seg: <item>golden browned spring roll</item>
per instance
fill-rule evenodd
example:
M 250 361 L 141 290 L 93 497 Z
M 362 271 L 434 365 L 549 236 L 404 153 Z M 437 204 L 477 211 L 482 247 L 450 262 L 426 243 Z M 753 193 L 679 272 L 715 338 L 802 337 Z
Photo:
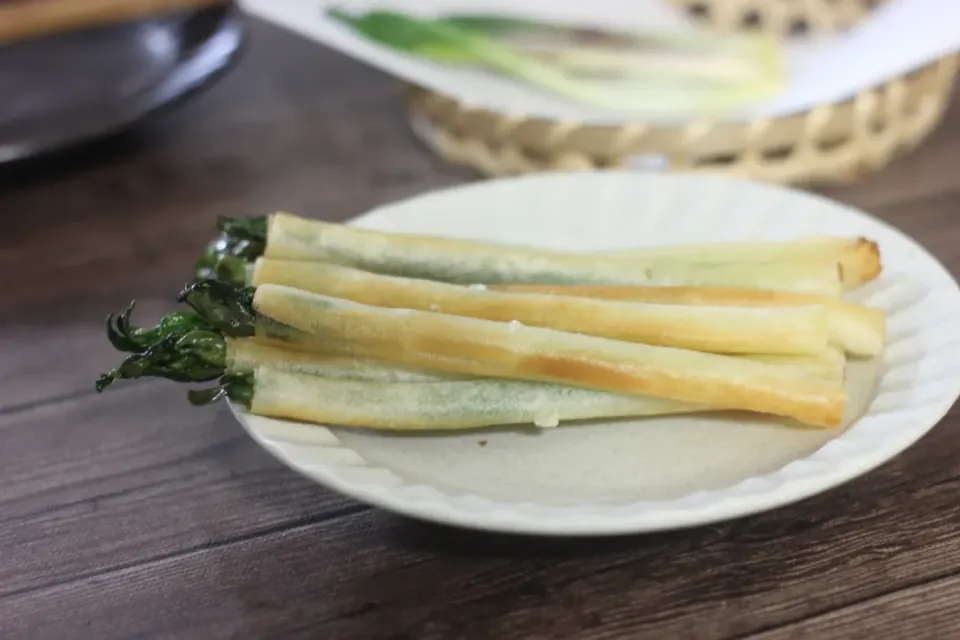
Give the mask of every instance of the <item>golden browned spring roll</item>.
M 632 343 L 521 325 L 434 313 L 369 306 L 270 283 L 257 288 L 252 304 L 258 313 L 310 334 L 317 343 L 351 356 L 389 359 L 410 366 L 484 376 L 544 381 L 624 394 L 668 399 L 720 408 L 743 409 L 793 418 L 807 424 L 834 428 L 842 419 L 846 398 L 844 390 L 836 384 L 772 365 L 728 356 Z
M 476 377 L 400 365 L 383 361 L 391 358 L 372 359 L 333 355 L 311 345 L 309 334 L 287 327 L 281 334 L 261 324 L 260 331 L 272 334 L 274 339 L 250 338 L 225 338 L 226 349 L 225 368 L 229 374 L 251 374 L 259 365 L 280 371 L 330 378 L 382 382 L 395 382 L 412 383 L 475 379 Z M 841 384 L 844 379 L 845 359 L 839 351 L 828 348 L 821 353 L 810 355 L 743 355 L 744 359 L 776 365 L 786 371 L 793 371 Z
M 327 296 L 346 299 L 374 306 L 412 309 L 505 322 L 516 321 L 528 325 L 636 342 L 719 353 L 746 354 L 817 354 L 828 346 L 828 314 L 822 305 L 798 306 L 736 306 L 677 305 L 525 293 L 502 292 L 425 280 L 386 276 L 321 262 L 291 261 L 259 258 L 252 275 L 252 285 L 280 284 Z
M 269 217 L 264 257 L 274 259 L 329 262 L 382 274 L 463 284 L 492 283 L 613 284 L 733 286 L 792 291 L 839 296 L 842 288 L 839 265 L 834 257 L 818 255 L 760 265 L 756 263 L 699 264 L 679 259 L 650 260 L 618 255 L 571 253 L 521 246 L 430 236 L 381 232 L 302 218 L 286 213 L 274 213 Z
M 711 408 L 672 400 L 618 394 L 548 383 L 488 378 L 471 378 L 364 359 L 331 356 L 294 348 L 294 344 L 282 347 L 249 338 L 227 338 L 226 372 L 232 374 L 254 374 L 248 407 L 252 413 L 270 417 L 389 430 L 453 430 L 525 423 L 547 428 L 571 420 L 653 416 L 707 411 Z M 794 368 L 842 385 L 842 355 L 835 351 L 818 356 L 755 356 L 757 360 Z
M 343 365 L 343 372 L 349 372 L 348 378 L 377 381 L 422 381 L 442 379 L 468 379 L 476 376 L 449 373 L 450 365 L 441 371 L 387 364 L 399 360 L 403 356 L 391 355 L 386 348 L 367 359 L 346 357 L 344 347 L 334 342 L 318 342 L 310 334 L 260 314 L 256 322 L 256 338 L 228 339 L 227 357 L 232 363 L 246 365 L 234 372 L 251 373 L 260 356 L 263 364 L 279 370 L 329 376 L 328 367 L 340 368 L 339 364 L 355 360 L 363 364 Z M 737 356 L 748 360 L 775 365 L 787 372 L 811 376 L 842 384 L 844 380 L 846 361 L 842 352 L 831 346 L 820 352 L 806 355 L 748 354 Z M 435 370 L 441 357 L 434 353 L 432 365 Z M 348 345 L 346 353 L 356 353 Z M 236 356 L 231 356 L 231 350 L 235 351 Z
M 878 244 L 866 238 L 824 237 L 813 237 L 782 241 L 737 242 L 682 245 L 655 247 L 613 252 L 612 255 L 632 257 L 637 259 L 654 261 L 674 259 L 703 264 L 716 263 L 765 263 L 822 257 L 826 257 L 836 261 L 841 267 L 841 274 L 845 289 L 851 289 L 876 278 L 883 269 Z
M 778 291 L 765 291 L 753 289 L 716 287 L 593 286 L 519 285 L 489 285 L 491 290 L 519 293 L 535 293 L 565 296 L 579 296 L 600 299 L 678 305 L 734 306 L 742 307 L 821 306 L 827 310 L 830 339 L 832 344 L 855 356 L 872 357 L 880 354 L 884 347 L 886 332 L 886 318 L 882 310 L 829 297 Z

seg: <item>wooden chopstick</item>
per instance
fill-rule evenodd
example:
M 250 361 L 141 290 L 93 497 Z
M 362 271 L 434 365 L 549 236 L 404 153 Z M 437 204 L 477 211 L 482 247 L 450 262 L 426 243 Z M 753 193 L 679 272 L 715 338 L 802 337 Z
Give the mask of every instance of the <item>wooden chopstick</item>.
M 10 0 L 0 3 L 0 45 L 58 33 L 105 25 L 125 22 L 158 15 L 222 4 L 226 4 L 226 0 Z

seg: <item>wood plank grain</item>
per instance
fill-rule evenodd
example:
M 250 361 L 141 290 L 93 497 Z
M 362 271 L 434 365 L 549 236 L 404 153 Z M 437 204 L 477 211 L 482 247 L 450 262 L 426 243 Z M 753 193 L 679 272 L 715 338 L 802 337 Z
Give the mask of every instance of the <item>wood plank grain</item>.
M 746 640 L 871 640 L 877 638 L 915 639 L 920 638 L 952 638 L 960 627 L 960 576 L 952 575 L 945 578 L 917 585 L 849 606 L 793 624 L 750 636 Z
M 115 410 L 96 422 L 87 418 L 94 405 L 83 398 L 69 412 L 102 433 L 76 434 L 55 451 L 35 445 L 15 448 L 0 461 L 9 472 L 0 512 L 17 516 L 0 521 L 0 556 L 13 558 L 0 569 L 0 585 L 17 585 L 0 603 L 3 638 L 32 631 L 42 637 L 63 637 L 77 620 L 89 621 L 88 637 L 115 638 L 154 633 L 182 637 L 264 637 L 312 632 L 328 638 L 374 637 L 388 629 L 405 638 L 494 637 L 657 638 L 661 637 L 728 638 L 785 624 L 911 585 L 960 572 L 960 512 L 952 507 L 960 484 L 960 439 L 955 437 L 958 410 L 915 448 L 865 478 L 793 507 L 726 524 L 658 535 L 587 541 L 494 536 L 417 523 L 373 510 L 312 524 L 314 516 L 339 504 L 250 455 L 235 426 L 152 417 L 175 400 L 141 384 Z M 35 442 L 49 442 L 65 425 L 42 426 L 48 415 L 37 409 Z M 235 464 L 245 471 L 225 477 L 224 471 Z M 75 478 L 75 486 L 57 486 L 57 479 Z M 139 433 L 130 434 L 134 416 L 141 422 Z
M 0 417 L 0 557 L 0 595 L 119 569 L 151 558 L 174 555 L 294 524 L 321 520 L 363 508 L 293 474 L 255 445 L 225 409 L 198 409 L 186 405 L 183 389 L 161 381 L 146 381 L 112 389 L 101 397 L 89 395 Z

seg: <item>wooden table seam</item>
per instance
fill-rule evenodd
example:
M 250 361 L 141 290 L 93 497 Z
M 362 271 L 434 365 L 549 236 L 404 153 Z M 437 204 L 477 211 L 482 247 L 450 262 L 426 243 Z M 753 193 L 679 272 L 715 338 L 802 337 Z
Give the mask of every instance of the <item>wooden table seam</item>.
M 761 640 L 776 631 L 800 625 L 844 611 L 856 608 L 875 601 L 879 601 L 896 594 L 913 590 L 928 585 L 949 580 L 956 577 L 960 576 L 960 569 L 929 577 L 863 598 L 834 607 L 828 607 L 815 613 L 759 629 L 744 635 L 731 636 L 725 640 Z
M 292 520 L 256 531 L 178 550 L 174 552 L 149 556 L 136 561 L 121 564 L 103 569 L 75 574 L 68 579 L 52 581 L 27 588 L 9 591 L 0 595 L 0 603 L 6 600 L 30 595 L 91 579 L 109 576 L 112 574 L 146 567 L 191 555 L 198 555 L 218 549 L 244 543 L 262 537 L 286 533 L 331 522 L 371 510 L 368 506 L 358 503 Z
M 98 393 L 92 389 L 77 389 L 74 391 L 54 395 L 45 398 L 33 400 L 24 403 L 9 405 L 5 407 L 0 406 L 0 418 L 16 417 L 19 413 L 26 413 L 38 409 L 83 398 Z

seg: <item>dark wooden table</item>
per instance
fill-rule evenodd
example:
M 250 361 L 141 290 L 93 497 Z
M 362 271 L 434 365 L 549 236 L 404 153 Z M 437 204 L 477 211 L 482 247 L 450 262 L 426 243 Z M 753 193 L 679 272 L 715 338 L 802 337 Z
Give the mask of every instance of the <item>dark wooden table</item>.
M 117 359 L 103 337 L 103 317 L 137 296 L 146 321 L 167 309 L 219 214 L 259 214 L 279 207 L 337 221 L 386 201 L 470 178 L 440 164 L 418 146 L 406 130 L 394 81 L 277 29 L 254 24 L 248 56 L 221 85 L 140 132 L 50 163 L 2 171 L 0 189 L 0 638 L 410 638 L 763 638 L 946 638 L 960 635 L 960 424 L 956 410 L 915 447 L 866 477 L 798 505 L 738 521 L 689 531 L 603 540 L 547 540 L 485 535 L 414 522 L 342 498 L 295 475 L 257 447 L 223 409 L 193 410 L 174 384 L 150 381 L 122 385 L 98 397 L 92 380 Z M 957 105 L 934 137 L 904 160 L 856 185 L 826 190 L 830 195 L 869 210 L 915 236 L 955 272 L 960 271 L 960 111 Z

